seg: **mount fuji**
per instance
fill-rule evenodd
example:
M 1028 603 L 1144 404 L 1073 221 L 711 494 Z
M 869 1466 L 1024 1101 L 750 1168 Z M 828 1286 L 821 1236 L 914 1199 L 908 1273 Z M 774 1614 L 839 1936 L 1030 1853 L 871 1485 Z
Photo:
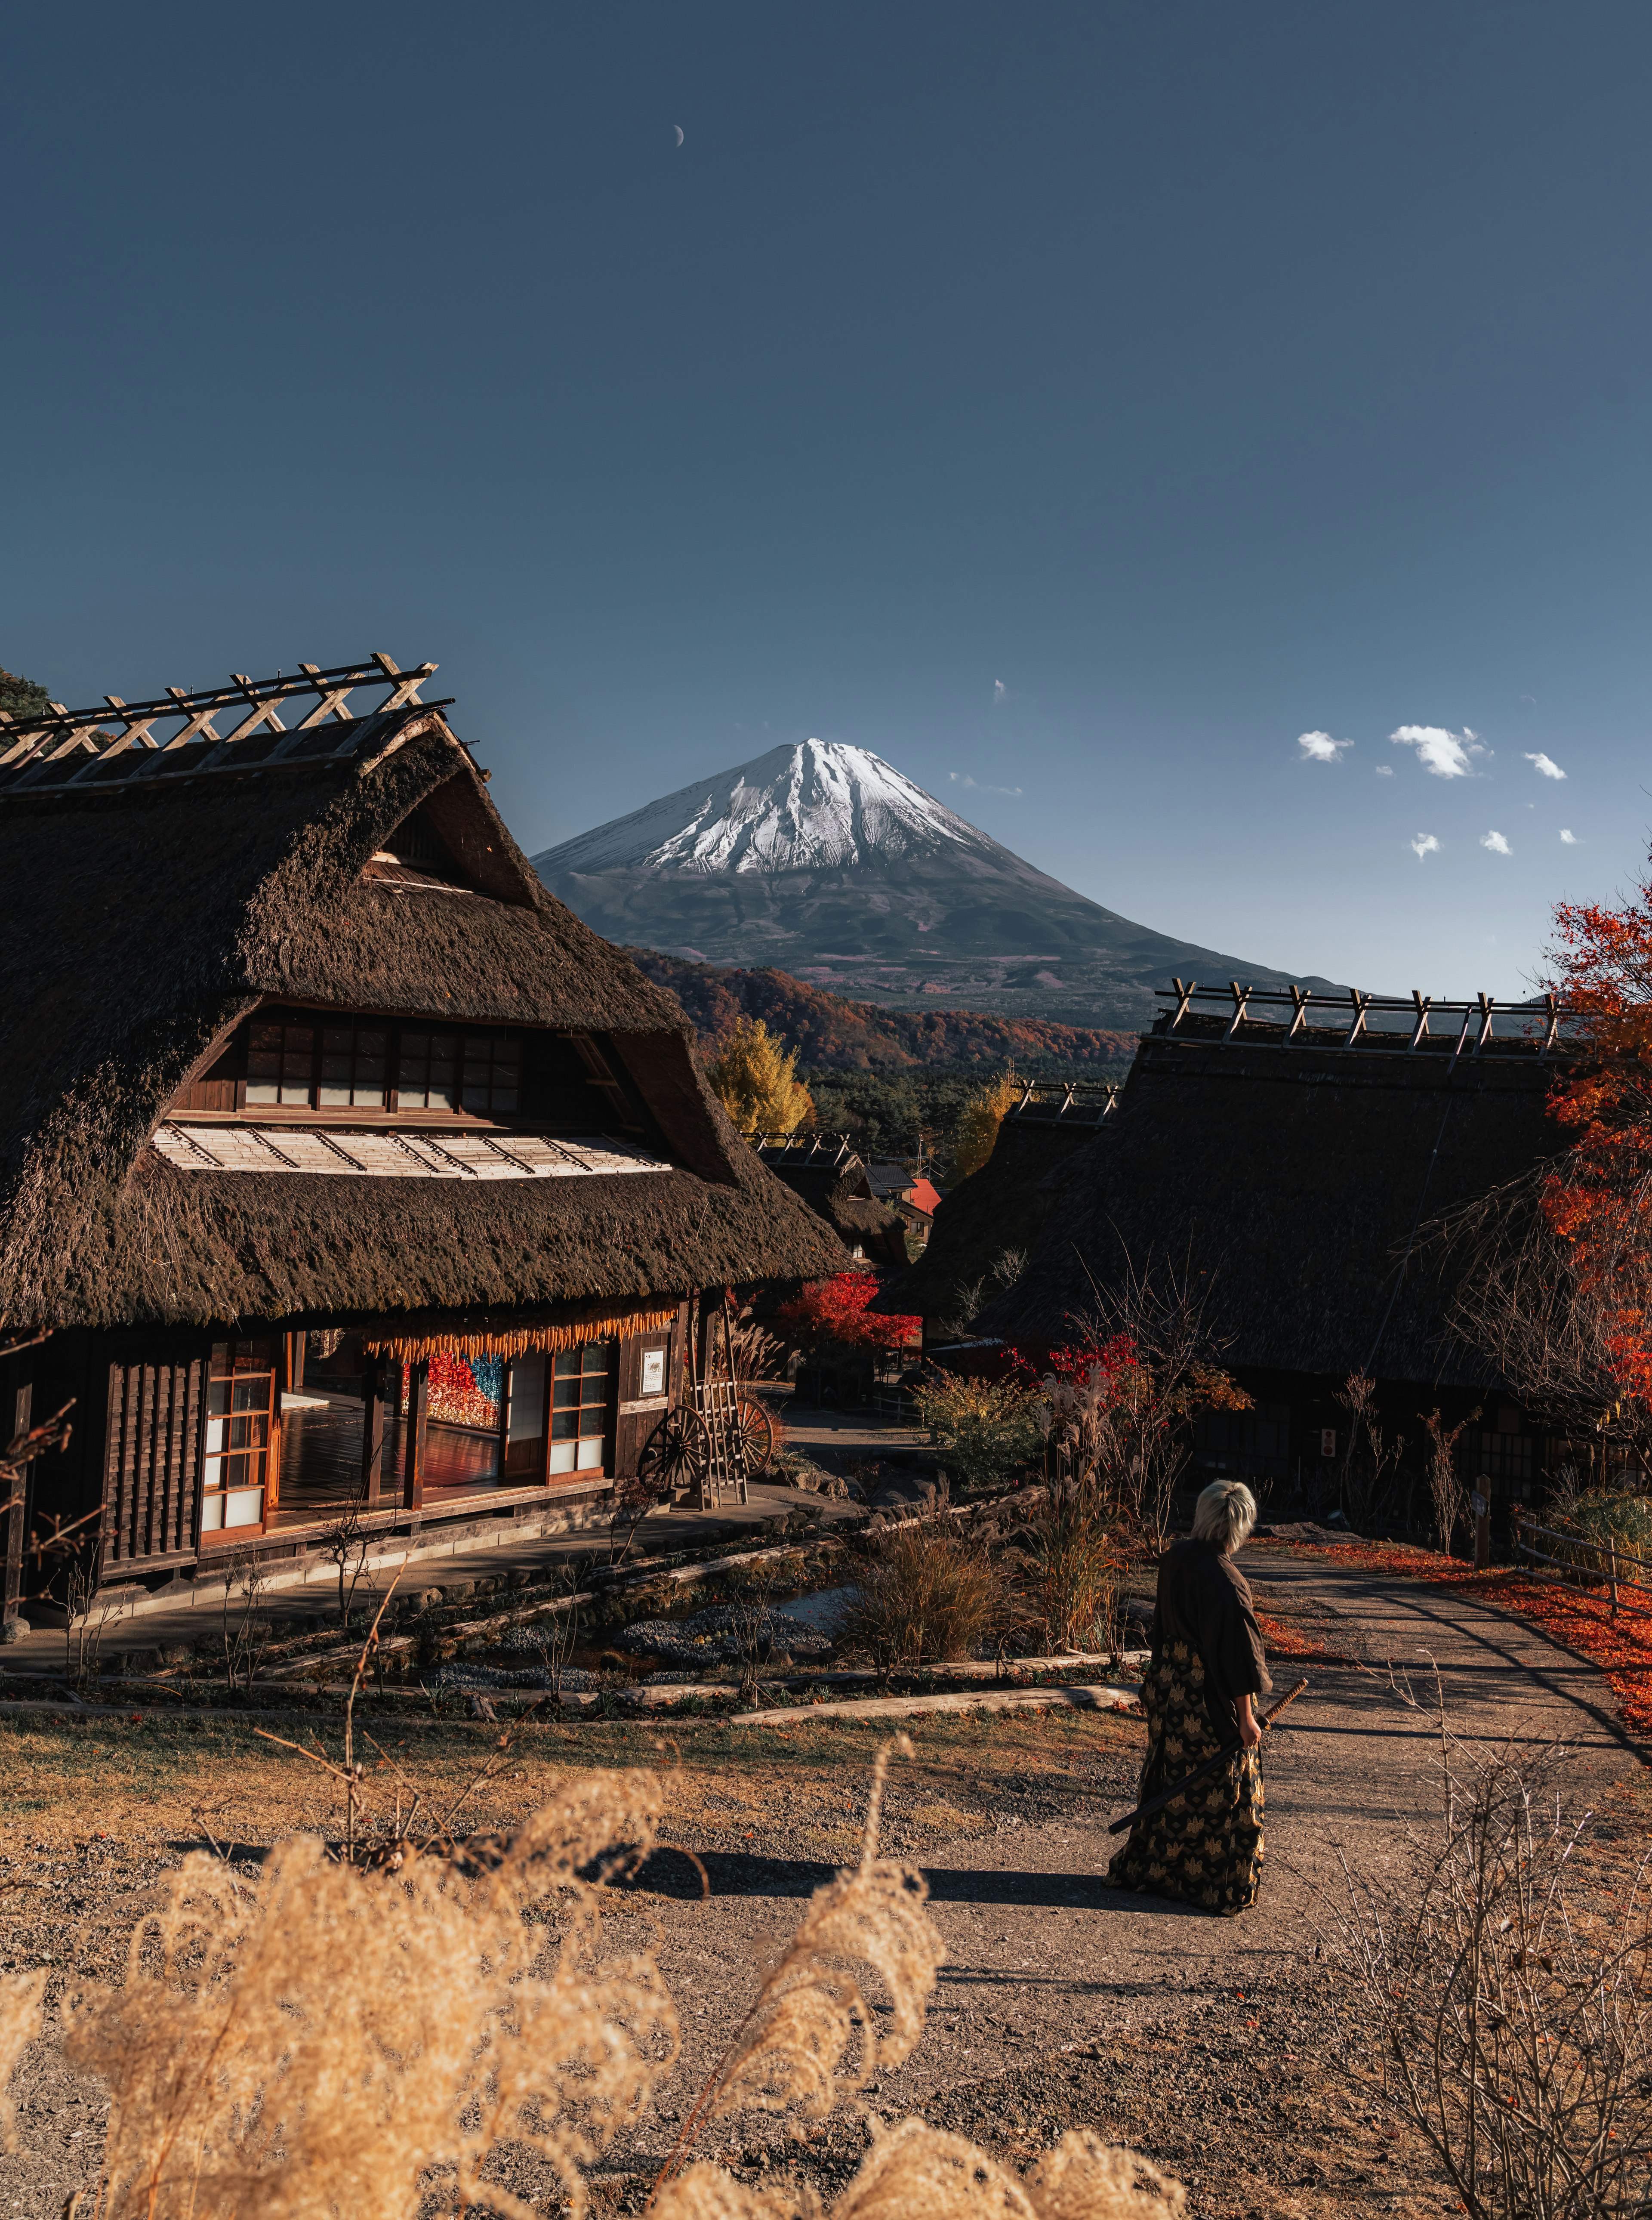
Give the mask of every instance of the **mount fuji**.
M 1172 976 L 1280 984 L 1289 976 L 1147 929 L 1082 896 L 993 840 L 868 749 L 812 739 L 776 748 L 547 850 L 531 859 L 545 884 L 585 922 L 608 938 L 717 965 L 773 966 L 832 991 L 902 1008 L 952 1007 L 1087 1026 L 1139 1026 L 1150 1020 Z

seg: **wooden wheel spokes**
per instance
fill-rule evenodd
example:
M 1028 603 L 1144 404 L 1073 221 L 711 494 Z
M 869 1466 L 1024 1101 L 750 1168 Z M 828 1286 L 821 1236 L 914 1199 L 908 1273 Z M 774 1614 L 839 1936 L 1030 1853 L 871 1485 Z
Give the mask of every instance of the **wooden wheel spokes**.
M 639 1460 L 639 1476 L 662 1492 L 702 1487 L 711 1462 L 711 1438 L 702 1416 L 686 1403 L 667 1412 L 645 1444 Z
M 775 1441 L 773 1419 L 764 1404 L 751 1397 L 741 1397 L 736 1408 L 732 1430 L 739 1442 L 747 1481 L 757 1478 L 768 1469 L 774 1455 Z

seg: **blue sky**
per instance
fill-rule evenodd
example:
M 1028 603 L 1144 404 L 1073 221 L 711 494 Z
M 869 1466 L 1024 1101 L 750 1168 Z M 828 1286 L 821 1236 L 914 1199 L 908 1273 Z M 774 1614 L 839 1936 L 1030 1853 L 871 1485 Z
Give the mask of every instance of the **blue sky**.
M 1644 6 L 1269 5 L 775 5 L 114 7 L 9 9 L 3 167 L 9 297 L 0 657 L 72 703 L 383 650 L 435 660 L 519 838 L 535 849 L 786 739 L 818 735 L 870 745 L 1024 855 L 1131 918 L 1258 960 L 1387 988 L 1515 993 L 1538 961 L 1552 901 L 1627 886 L 1647 851 L 1652 656 L 1648 639 L 1652 14 Z

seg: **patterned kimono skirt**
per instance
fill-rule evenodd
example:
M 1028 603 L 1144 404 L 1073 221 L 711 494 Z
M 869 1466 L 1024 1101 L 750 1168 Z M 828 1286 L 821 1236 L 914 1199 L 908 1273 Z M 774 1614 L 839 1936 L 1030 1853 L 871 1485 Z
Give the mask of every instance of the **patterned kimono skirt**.
M 1234 1915 L 1255 1902 L 1264 1853 L 1262 1782 L 1255 1751 L 1243 1751 L 1159 1811 L 1134 1823 L 1125 1846 L 1112 1860 L 1107 1878 L 1112 1885 L 1180 1900 L 1218 1914 Z M 1204 1666 L 1197 1652 L 1186 1643 L 1172 1643 L 1150 1664 L 1140 1691 L 1149 1725 L 1149 1746 L 1138 1800 L 1150 1801 L 1221 1749 L 1206 1710 Z

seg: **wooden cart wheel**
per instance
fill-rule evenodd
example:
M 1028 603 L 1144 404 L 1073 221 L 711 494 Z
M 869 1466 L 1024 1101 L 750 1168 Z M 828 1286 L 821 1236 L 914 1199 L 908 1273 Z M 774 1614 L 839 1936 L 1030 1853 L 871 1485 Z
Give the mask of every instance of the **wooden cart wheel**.
M 711 1465 L 711 1440 L 704 1419 L 689 1405 L 680 1405 L 664 1416 L 644 1445 L 639 1459 L 639 1476 L 650 1486 L 666 1492 L 702 1485 Z
M 748 1481 L 760 1477 L 772 1460 L 776 1443 L 772 1417 L 762 1402 L 743 1396 L 738 1403 L 734 1424 Z

